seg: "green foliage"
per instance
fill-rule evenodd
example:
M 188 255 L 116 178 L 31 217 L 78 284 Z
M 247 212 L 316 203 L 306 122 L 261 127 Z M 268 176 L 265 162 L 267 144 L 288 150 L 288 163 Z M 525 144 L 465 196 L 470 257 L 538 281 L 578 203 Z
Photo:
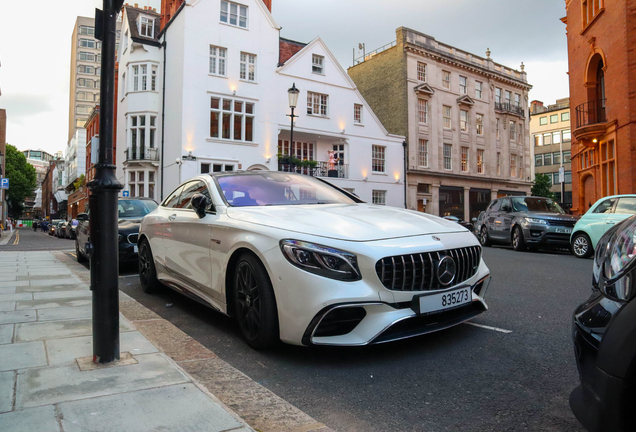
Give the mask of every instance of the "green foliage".
M 37 185 L 35 168 L 27 162 L 26 158 L 23 153 L 19 151 L 13 146 L 7 143 L 6 148 L 5 162 L 6 168 L 6 177 L 10 179 L 9 188 L 7 195 L 8 209 L 9 216 L 13 218 L 20 218 L 24 207 L 24 200 L 33 195 Z
M 549 190 L 552 186 L 552 181 L 550 176 L 541 173 L 537 173 L 535 177 L 534 185 L 532 187 L 531 192 L 532 196 L 543 197 L 552 199 L 556 199 L 554 193 Z
M 73 183 L 74 188 L 76 191 L 80 189 L 79 188 L 84 186 L 86 182 L 84 173 L 83 175 L 82 173 L 79 178 Z

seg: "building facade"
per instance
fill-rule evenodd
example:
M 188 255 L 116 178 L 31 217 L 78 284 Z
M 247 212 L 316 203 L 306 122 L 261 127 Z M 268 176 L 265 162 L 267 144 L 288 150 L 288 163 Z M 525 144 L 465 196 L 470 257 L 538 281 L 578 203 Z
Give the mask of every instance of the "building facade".
M 0 178 L 4 178 L 6 174 L 5 158 L 6 154 L 6 109 L 0 109 Z M 6 196 L 7 192 L 0 188 L 0 225 L 4 228 L 8 215 L 8 205 L 6 201 Z
M 531 190 L 531 175 L 528 115 L 526 110 L 530 88 L 523 67 L 518 71 L 494 62 L 487 51 L 487 57 L 480 57 L 437 41 L 432 37 L 401 26 L 396 32 L 396 41 L 357 60 L 355 65 L 347 71 L 389 132 L 408 136 L 408 208 L 442 216 L 454 216 L 467 220 L 477 216 L 493 198 L 505 195 L 527 195 Z
M 533 171 L 532 180 L 539 173 L 548 175 L 553 184 L 551 190 L 555 195 L 557 200 L 564 209 L 572 208 L 571 141 L 570 112 L 569 98 L 557 99 L 556 104 L 545 106 L 539 101 L 532 101 L 530 109 L 530 129 L 531 147 L 533 151 Z M 560 181 L 559 171 L 562 167 L 564 172 L 563 185 Z
M 596 200 L 609 195 L 634 193 L 636 189 L 636 63 L 633 58 L 636 47 L 636 0 L 565 0 L 567 15 L 563 20 L 566 24 L 567 33 L 572 130 L 573 213 L 583 215 Z
M 25 211 L 22 217 L 24 219 L 34 219 L 42 217 L 42 198 L 43 194 L 42 185 L 44 181 L 46 173 L 49 167 L 50 163 L 54 158 L 54 156 L 40 149 L 36 150 L 26 150 L 22 151 L 26 158 L 28 163 L 34 167 L 36 172 L 36 179 L 37 185 L 34 196 L 30 197 L 25 200 Z

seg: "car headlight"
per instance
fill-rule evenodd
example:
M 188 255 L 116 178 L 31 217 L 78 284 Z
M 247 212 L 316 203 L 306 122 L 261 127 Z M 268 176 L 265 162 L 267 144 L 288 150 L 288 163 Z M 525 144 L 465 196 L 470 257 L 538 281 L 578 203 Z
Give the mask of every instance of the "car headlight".
M 296 240 L 287 239 L 280 241 L 280 246 L 283 254 L 290 263 L 299 268 L 314 274 L 343 281 L 356 281 L 361 279 L 360 271 L 358 267 L 356 255 L 343 251 L 325 246 L 315 244 Z
M 611 230 L 601 240 L 597 246 L 597 252 L 595 256 L 594 270 L 594 277 L 598 284 L 600 290 L 608 297 L 616 300 L 627 301 L 633 296 L 632 279 L 628 273 L 636 266 L 636 218 L 626 225 L 622 224 Z
M 547 224 L 546 220 L 535 218 L 529 217 L 525 217 L 525 220 L 530 223 L 540 224 L 547 225 Z

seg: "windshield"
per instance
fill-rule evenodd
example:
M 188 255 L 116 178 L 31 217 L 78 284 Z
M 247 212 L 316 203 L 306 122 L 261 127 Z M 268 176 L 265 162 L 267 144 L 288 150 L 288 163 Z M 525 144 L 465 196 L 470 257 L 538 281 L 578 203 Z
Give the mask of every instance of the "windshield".
M 154 201 L 148 200 L 120 200 L 118 203 L 118 218 L 142 218 L 149 213 L 156 209 L 158 205 Z
M 513 211 L 518 212 L 539 212 L 550 213 L 565 214 L 564 210 L 556 203 L 550 199 L 546 198 L 530 197 L 513 197 L 512 200 Z
M 247 206 L 288 205 L 319 204 L 351 204 L 357 202 L 344 194 L 324 183 L 311 177 L 301 175 L 273 172 L 259 174 L 235 175 L 223 176 L 216 178 L 229 205 L 238 207 Z

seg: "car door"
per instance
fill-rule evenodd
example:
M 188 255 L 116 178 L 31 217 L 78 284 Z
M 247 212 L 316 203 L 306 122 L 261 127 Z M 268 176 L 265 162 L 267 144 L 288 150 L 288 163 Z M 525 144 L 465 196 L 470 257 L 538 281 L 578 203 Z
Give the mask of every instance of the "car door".
M 499 215 L 502 200 L 498 199 L 493 203 L 487 211 L 485 217 L 485 224 L 487 228 L 488 234 L 491 238 L 497 238 L 498 235 L 496 221 Z
M 166 235 L 164 243 L 167 267 L 176 277 L 196 289 L 210 295 L 211 279 L 212 275 L 210 258 L 211 222 L 217 215 L 206 215 L 201 219 L 192 208 L 190 202 L 192 197 L 198 192 L 210 196 L 206 184 L 201 180 L 195 180 L 185 184 L 181 193 L 179 200 L 168 217 Z
M 79 248 L 82 253 L 86 254 L 85 247 L 86 243 L 90 241 L 90 220 L 80 220 L 76 229 L 76 240 Z
M 514 209 L 512 206 L 512 202 L 510 198 L 504 198 L 501 207 L 500 218 L 501 222 L 500 226 L 501 232 L 501 238 L 506 240 L 511 241 L 511 233 L 512 223 L 514 219 Z
M 611 213 L 609 213 L 605 222 L 605 229 L 606 231 L 616 224 L 633 215 L 636 214 L 636 197 L 629 196 L 627 197 L 619 197 Z
M 598 203 L 586 213 L 583 217 L 586 223 L 587 228 L 586 230 L 592 241 L 593 248 L 595 247 L 601 237 L 613 224 L 606 224 L 608 218 L 612 213 L 612 211 L 617 200 L 616 198 L 608 198 Z

